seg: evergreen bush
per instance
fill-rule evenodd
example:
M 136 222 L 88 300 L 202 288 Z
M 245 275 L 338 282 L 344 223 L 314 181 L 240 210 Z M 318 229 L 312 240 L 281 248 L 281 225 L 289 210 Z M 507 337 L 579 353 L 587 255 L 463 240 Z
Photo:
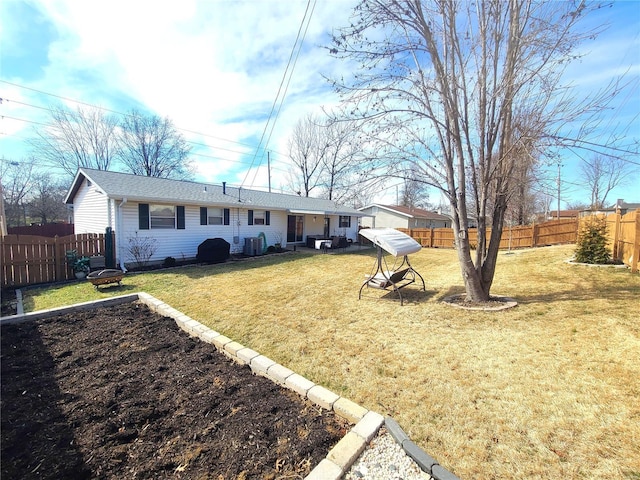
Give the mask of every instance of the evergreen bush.
M 600 216 L 592 216 L 584 222 L 578 235 L 575 254 L 575 261 L 580 263 L 601 264 L 606 264 L 611 262 L 611 254 L 607 247 L 608 241 L 606 233 L 607 227 L 605 218 Z

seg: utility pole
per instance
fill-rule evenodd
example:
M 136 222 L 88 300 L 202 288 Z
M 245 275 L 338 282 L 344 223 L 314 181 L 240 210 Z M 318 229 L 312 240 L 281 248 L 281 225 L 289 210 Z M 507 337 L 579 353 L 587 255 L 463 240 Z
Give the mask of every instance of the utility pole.
M 560 217 L 560 205 L 561 185 L 561 175 L 560 177 L 561 171 L 561 164 L 562 163 L 558 162 L 558 166 L 557 187 L 557 218 L 559 221 Z
M 267 152 L 268 156 L 268 190 L 270 194 L 271 192 L 271 178 L 270 159 L 270 153 L 269 151 Z

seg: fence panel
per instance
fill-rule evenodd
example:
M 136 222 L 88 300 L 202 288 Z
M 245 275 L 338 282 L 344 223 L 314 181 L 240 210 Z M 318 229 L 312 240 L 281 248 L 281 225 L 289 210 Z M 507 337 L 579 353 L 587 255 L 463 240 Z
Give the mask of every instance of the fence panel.
M 51 281 L 55 278 L 55 264 L 54 259 L 55 242 L 52 238 L 17 235 L 7 235 L 2 238 L 2 286 L 11 285 L 18 286 Z
M 571 243 L 576 243 L 579 224 L 578 219 L 561 219 L 559 220 L 553 220 L 537 225 L 537 231 L 534 240 L 533 246 L 541 246 Z
M 611 250 L 613 259 L 623 262 L 631 267 L 632 272 L 638 272 L 638 258 L 640 255 L 640 210 L 636 210 L 622 215 L 615 213 L 607 215 L 606 218 L 608 245 Z
M 7 235 L 2 238 L 0 247 L 1 270 L 1 285 L 15 287 L 66 280 L 74 278 L 73 272 L 67 264 L 66 251 L 71 250 L 76 250 L 79 256 L 90 256 L 105 253 L 105 234 L 80 234 L 52 238 L 46 237 L 19 235 Z

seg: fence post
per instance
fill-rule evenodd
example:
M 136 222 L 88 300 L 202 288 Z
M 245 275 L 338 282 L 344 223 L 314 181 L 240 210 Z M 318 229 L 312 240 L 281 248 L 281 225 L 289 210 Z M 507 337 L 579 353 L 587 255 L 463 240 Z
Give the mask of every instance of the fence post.
M 531 247 L 536 247 L 537 245 L 537 238 L 538 228 L 537 223 L 533 222 L 531 230 Z
M 54 238 L 54 264 L 55 274 L 54 281 L 60 281 L 66 278 L 65 271 L 64 273 L 65 264 L 63 260 L 64 259 L 66 260 L 65 252 L 61 252 L 61 249 L 63 249 L 63 244 L 59 240 L 60 238 L 57 234 Z
M 614 260 L 619 260 L 619 245 L 621 222 L 621 216 L 620 211 L 621 210 L 617 209 L 614 215 L 614 223 L 613 240 L 612 251 Z
M 633 240 L 633 252 L 631 264 L 631 273 L 638 273 L 638 266 L 640 254 L 640 209 L 635 211 L 635 232 Z

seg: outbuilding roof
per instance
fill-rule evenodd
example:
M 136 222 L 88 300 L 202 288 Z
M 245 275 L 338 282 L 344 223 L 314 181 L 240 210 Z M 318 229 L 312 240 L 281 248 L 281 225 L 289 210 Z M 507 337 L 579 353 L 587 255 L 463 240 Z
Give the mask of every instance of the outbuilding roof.
M 77 173 L 65 198 L 65 203 L 73 204 L 75 196 L 85 178 L 94 184 L 98 190 L 111 199 L 150 203 L 172 203 L 177 204 L 242 208 L 256 208 L 276 210 L 284 210 L 294 213 L 301 212 L 315 214 L 361 216 L 365 215 L 354 208 L 340 205 L 331 200 L 268 192 L 206 183 L 142 176 L 110 171 L 80 168 Z
M 396 206 L 377 204 L 374 204 L 358 209 L 362 211 L 375 207 L 381 208 L 398 214 L 410 218 L 419 218 L 431 220 L 450 220 L 450 218 L 444 215 L 418 208 L 401 206 Z

